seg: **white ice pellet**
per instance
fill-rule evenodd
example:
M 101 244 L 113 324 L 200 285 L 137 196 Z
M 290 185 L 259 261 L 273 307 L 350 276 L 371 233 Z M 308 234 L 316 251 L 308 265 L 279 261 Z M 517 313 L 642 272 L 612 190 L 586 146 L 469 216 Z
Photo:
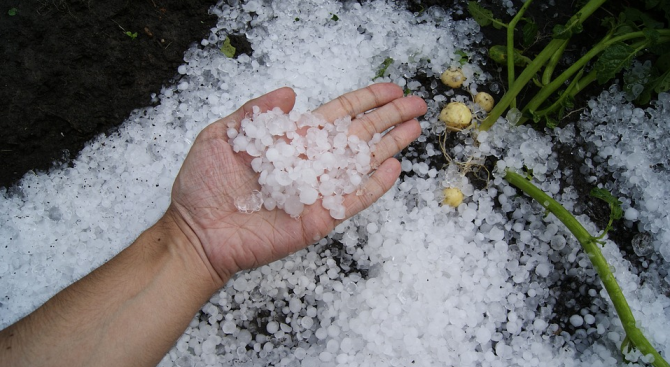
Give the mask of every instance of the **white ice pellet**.
M 317 329 L 314 335 L 320 340 L 327 339 L 325 338 L 329 335 L 328 334 L 327 330 L 323 328 L 318 328 L 320 329 Z
M 345 209 L 341 202 L 338 192 L 345 194 L 352 193 L 364 182 L 363 178 L 370 170 L 370 148 L 356 136 L 346 136 L 351 119 L 347 116 L 330 123 L 317 115 L 309 113 L 298 114 L 293 111 L 287 115 L 277 108 L 261 114 L 259 107 L 254 107 L 254 115 L 242 120 L 238 131 L 228 132 L 228 136 L 236 136 L 233 140 L 233 149 L 237 152 L 244 152 L 257 158 L 252 161 L 252 168 L 259 173 L 260 195 L 235 199 L 238 210 L 245 212 L 259 210 L 263 202 L 269 198 L 275 199 L 270 204 L 265 205 L 266 209 L 278 207 L 294 217 L 299 217 L 306 205 L 312 205 L 321 197 L 323 207 L 328 209 L 333 218 L 342 220 L 345 216 Z M 301 127 L 308 128 L 304 136 L 292 134 Z M 378 133 L 369 144 L 373 146 L 382 137 Z M 297 197 L 288 193 L 298 191 Z M 277 200 L 278 195 L 282 196 L 283 200 Z M 330 203 L 332 197 L 336 202 Z
M 584 324 L 584 320 L 582 316 L 578 315 L 574 314 L 576 315 L 572 315 L 569 319 L 571 325 L 575 327 L 579 327 L 583 325 Z
M 490 231 L 489 234 L 489 238 L 493 241 L 499 241 L 503 239 L 504 237 L 504 232 L 501 228 L 497 227 L 493 227 Z
M 625 210 L 624 217 L 627 221 L 628 220 L 634 221 L 638 219 L 638 212 L 634 207 L 633 209 L 632 207 Z
M 483 344 L 487 343 L 491 338 L 492 334 L 490 330 L 485 327 L 481 327 L 477 329 L 476 334 L 476 339 L 478 343 Z
M 289 302 L 289 310 L 294 313 L 298 313 L 301 310 L 303 306 L 302 302 L 298 299 L 296 298 L 292 298 Z
M 301 326 L 306 329 L 311 329 L 311 328 L 313 325 L 313 321 L 312 317 L 306 316 L 301 319 Z
M 230 334 L 234 333 L 237 328 L 235 322 L 230 320 L 226 320 L 222 325 L 222 331 L 226 334 Z
M 546 277 L 549 275 L 551 268 L 551 266 L 547 263 L 541 263 L 536 266 L 535 272 L 538 276 L 542 277 Z
M 332 361 L 333 357 L 332 353 L 326 351 L 319 354 L 319 358 L 321 362 L 328 362 Z
M 275 334 L 279 329 L 279 324 L 276 322 L 272 321 L 268 323 L 266 327 L 266 331 L 270 334 Z

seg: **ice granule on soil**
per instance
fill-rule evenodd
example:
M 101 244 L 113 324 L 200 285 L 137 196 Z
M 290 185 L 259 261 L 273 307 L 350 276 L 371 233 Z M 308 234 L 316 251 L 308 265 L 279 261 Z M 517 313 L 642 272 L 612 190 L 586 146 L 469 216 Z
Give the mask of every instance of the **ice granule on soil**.
M 600 288 L 600 282 L 590 262 L 571 233 L 552 215 L 540 217 L 544 210 L 539 204 L 519 197 L 514 197 L 515 193 L 504 180 L 495 179 L 500 191 L 498 198 L 503 211 L 511 212 L 512 221 L 506 224 L 512 228 L 506 235 L 516 239 L 516 246 L 526 254 L 534 254 L 536 282 L 543 288 L 551 288 L 559 284 L 561 273 L 580 278 L 581 288 L 575 295 L 582 294 L 592 298 L 591 305 L 581 309 L 574 309 L 579 313 L 567 316 L 563 322 L 574 327 L 572 335 L 561 334 L 565 339 L 564 347 L 575 348 L 579 364 L 590 365 L 598 364 L 604 361 L 621 359 L 616 350 L 623 340 L 624 331 L 606 292 L 601 289 L 599 298 L 594 290 Z M 554 170 L 558 165 L 556 154 L 551 152 L 553 144 L 574 139 L 574 129 L 569 128 L 552 131 L 553 141 L 529 128 L 516 127 L 508 132 L 509 126 L 499 122 L 488 132 L 487 137 L 498 137 L 505 142 L 505 146 L 500 148 L 493 144 L 495 153 L 500 149 L 497 171 L 507 167 L 531 167 L 535 164 L 543 164 L 551 169 L 536 177 L 533 169 L 534 183 L 560 202 L 570 211 L 581 208 L 581 203 L 570 187 L 561 188 L 559 180 L 565 179 L 570 183 L 570 175 L 580 174 L 569 170 Z M 670 309 L 670 300 L 665 294 L 665 287 L 658 280 L 642 282 L 629 262 L 624 259 L 616 244 L 608 240 L 601 249 L 623 292 L 639 325 L 654 346 L 663 354 L 669 353 L 667 329 L 670 325 L 670 320 L 667 316 Z M 558 294 L 556 299 L 548 298 L 545 306 L 539 308 L 548 313 L 559 301 L 568 305 L 575 302 Z M 600 230 L 584 215 L 575 215 L 590 233 L 597 234 Z M 526 154 L 523 145 L 531 145 L 535 154 Z M 546 267 L 550 267 L 551 271 L 547 272 Z M 653 267 L 650 271 L 659 271 Z
M 661 93 L 656 101 L 647 109 L 636 108 L 626 101 L 624 93 L 613 87 L 589 103 L 590 109 L 580 122 L 581 136 L 587 144 L 587 153 L 590 158 L 585 163 L 590 165 L 594 175 L 600 177 L 612 176 L 611 181 L 601 183 L 624 201 L 623 208 L 630 223 L 635 224 L 640 232 L 649 234 L 655 253 L 660 253 L 666 263 L 670 261 L 670 193 L 668 184 L 670 177 L 668 162 L 669 157 L 667 148 L 670 144 L 670 136 L 667 132 L 670 109 L 670 94 Z

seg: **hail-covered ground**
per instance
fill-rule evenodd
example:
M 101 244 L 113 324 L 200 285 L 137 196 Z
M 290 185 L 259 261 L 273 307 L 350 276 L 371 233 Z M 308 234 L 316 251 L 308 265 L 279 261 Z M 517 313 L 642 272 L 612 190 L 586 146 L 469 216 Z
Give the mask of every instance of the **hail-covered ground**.
M 641 231 L 634 242 L 635 266 L 625 259 L 612 241 L 606 241 L 602 249 L 644 333 L 667 359 L 670 354 L 670 306 L 667 267 L 670 256 L 667 150 L 670 96 L 664 94 L 649 110 L 634 109 L 615 88 L 591 101 L 578 126 L 541 134 L 524 126 L 512 127 L 502 118 L 488 133 L 462 132 L 448 152 L 452 165 L 433 165 L 443 153 L 436 144 L 416 144 L 400 158 L 405 177 L 370 208 L 337 227 L 328 237 L 286 259 L 237 275 L 204 306 L 160 366 L 509 366 L 611 365 L 622 362 L 619 348 L 624 338 L 623 329 L 589 261 L 574 238 L 557 219 L 508 185 L 498 172 L 507 167 L 532 170 L 535 183 L 572 211 L 583 213 L 583 200 L 570 185 L 575 174 L 607 188 L 622 199 L 626 225 Z M 370 84 L 386 58 L 395 60 L 380 80 L 395 82 L 412 93 L 427 97 L 433 92 L 415 80 L 419 73 L 438 82 L 442 70 L 461 63 L 461 50 L 473 57 L 464 67 L 468 80 L 465 88 L 473 93 L 493 81 L 479 69 L 482 37 L 474 20 L 453 21 L 450 14 L 432 8 L 415 15 L 389 3 L 297 1 L 230 1 L 211 9 L 221 19 L 207 40 L 185 52 L 185 63 L 177 70 L 183 78 L 156 95 L 157 106 L 135 111 L 117 133 L 90 142 L 72 166 L 26 175 L 17 188 L 4 193 L 0 199 L 0 327 L 8 326 L 57 292 L 115 255 L 162 215 L 168 204 L 171 184 L 193 140 L 204 126 L 238 108 L 243 102 L 284 85 L 296 89 L 297 111 L 305 112 L 344 93 Z M 437 119 L 441 107 L 456 96 L 439 94 L 426 100 L 430 110 L 422 120 L 422 143 L 445 131 Z M 230 34 L 246 34 L 254 53 L 228 59 L 219 49 Z M 463 173 L 474 170 L 487 158 L 496 161 L 488 186 L 478 190 Z M 582 162 L 578 172 L 559 166 L 557 147 L 574 147 L 578 141 L 584 147 L 573 151 Z M 444 187 L 459 187 L 466 197 L 457 208 L 439 204 Z M 577 217 L 593 235 L 600 231 L 584 214 Z M 643 358 L 632 353 L 628 360 L 641 362 Z

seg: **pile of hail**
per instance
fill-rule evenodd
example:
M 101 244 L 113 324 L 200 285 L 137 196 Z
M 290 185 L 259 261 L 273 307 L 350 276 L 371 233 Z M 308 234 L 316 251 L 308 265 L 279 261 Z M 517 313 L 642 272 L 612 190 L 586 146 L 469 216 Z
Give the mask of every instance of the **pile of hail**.
M 374 150 L 374 146 L 381 138 L 381 134 L 377 134 L 368 142 L 362 141 L 356 135 L 349 136 L 348 131 L 352 121 L 350 116 L 342 117 L 331 123 L 316 113 L 301 113 L 293 111 L 287 114 L 277 108 L 261 114 L 259 107 L 254 107 L 252 116 L 241 121 L 239 129 L 230 126 L 227 132 L 235 153 L 245 152 L 253 158 L 251 165 L 254 171 L 259 173 L 258 181 L 261 191 L 255 190 L 247 196 L 236 199 L 235 204 L 238 210 L 245 212 L 259 211 L 262 207 L 268 210 L 279 208 L 294 217 L 299 217 L 306 205 L 314 204 L 320 198 L 323 206 L 335 220 L 345 218 L 344 196 L 357 191 L 366 180 L 371 169 L 371 154 Z

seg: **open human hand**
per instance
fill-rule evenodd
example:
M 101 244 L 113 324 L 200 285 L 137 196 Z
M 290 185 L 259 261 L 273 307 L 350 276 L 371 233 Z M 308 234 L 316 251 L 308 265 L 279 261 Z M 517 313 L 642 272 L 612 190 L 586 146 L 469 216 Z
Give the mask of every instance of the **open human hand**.
M 214 278 L 223 284 L 237 271 L 263 265 L 282 258 L 315 242 L 329 233 L 340 221 L 333 219 L 319 201 L 307 207 L 298 218 L 293 218 L 280 209 L 268 210 L 264 209 L 250 214 L 238 212 L 234 200 L 258 188 L 257 175 L 251 168 L 252 157 L 244 153 L 234 153 L 226 132 L 231 125 L 239 128 L 240 121 L 252 114 L 252 108 L 257 105 L 263 112 L 277 107 L 288 113 L 295 104 L 295 93 L 289 88 L 281 88 L 248 102 L 234 113 L 211 124 L 199 134 L 176 179 L 172 191 L 172 202 L 166 216 L 173 220 L 184 234 Z M 347 219 L 366 208 L 388 191 L 400 174 L 400 164 L 393 156 L 419 136 L 421 129 L 415 118 L 426 113 L 426 104 L 421 98 L 413 96 L 404 97 L 401 88 L 393 84 L 386 83 L 373 85 L 341 96 L 313 111 L 329 121 L 348 115 L 353 119 L 348 135 L 355 135 L 367 142 L 377 133 L 381 133 L 393 127 L 376 145 L 371 166 L 376 167 L 358 194 L 354 193 L 345 196 L 344 203 Z

